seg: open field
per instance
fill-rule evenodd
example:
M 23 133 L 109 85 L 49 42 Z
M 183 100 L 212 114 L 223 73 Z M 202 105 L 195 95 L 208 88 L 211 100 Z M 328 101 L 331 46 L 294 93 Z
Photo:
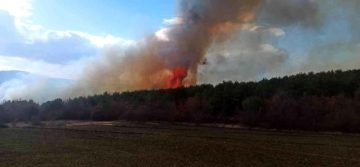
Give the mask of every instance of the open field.
M 44 128 L 29 127 L 25 128 L 10 128 L 0 129 L 0 166 L 360 166 L 360 136 L 353 135 L 307 133 L 303 132 L 296 133 L 238 129 L 207 127 L 198 127 L 160 123 L 120 123 L 106 122 L 104 123 L 76 123 L 53 126 L 48 126 Z

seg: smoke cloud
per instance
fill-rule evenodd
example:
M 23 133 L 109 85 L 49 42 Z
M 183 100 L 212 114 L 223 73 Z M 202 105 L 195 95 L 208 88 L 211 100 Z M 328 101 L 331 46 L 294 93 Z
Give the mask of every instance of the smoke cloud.
M 150 36 L 146 39 L 138 44 L 135 48 L 122 52 L 112 50 L 107 53 L 101 63 L 90 65 L 86 68 L 84 76 L 71 92 L 83 94 L 90 93 L 100 93 L 104 91 L 121 91 L 143 89 L 173 88 L 183 86 L 193 85 L 197 83 L 197 74 L 199 65 L 204 63 L 206 54 L 210 46 L 215 43 L 217 44 L 222 43 L 228 38 L 233 31 L 254 20 L 257 8 L 258 8 L 261 0 L 223 1 L 216 0 L 198 1 L 190 1 L 184 0 L 178 2 L 179 7 L 178 18 L 174 20 L 168 20 L 169 26 L 163 31 L 160 39 L 158 35 Z
M 201 66 L 199 70 L 200 83 L 219 83 L 225 80 L 236 80 L 241 81 L 252 80 L 256 80 L 266 76 L 266 74 L 276 73 L 287 60 L 288 58 L 288 53 L 284 50 L 276 47 L 271 44 L 272 39 L 284 35 L 284 33 L 281 29 L 267 28 L 261 28 L 252 26 L 241 30 L 235 34 L 224 43 L 224 45 L 213 45 L 208 52 L 207 57 L 207 65 Z
M 320 26 L 322 21 L 321 16 L 321 12 L 319 9 L 319 5 L 320 5 L 317 1 L 313 0 L 263 0 L 262 7 L 261 5 L 261 10 L 258 15 L 258 20 L 261 24 L 281 26 L 281 27 L 286 26 L 293 26 L 294 24 L 298 24 L 303 26 L 312 27 Z
M 112 92 L 145 89 L 175 88 L 181 86 L 187 86 L 199 83 L 218 83 L 224 80 L 256 80 L 261 78 L 291 74 L 297 72 L 326 70 L 336 68 L 354 68 L 358 65 L 359 55 L 359 22 L 358 14 L 359 2 L 355 0 L 346 1 L 334 0 L 327 1 L 303 0 L 236 0 L 223 1 L 217 0 L 197 1 L 179 0 L 178 5 L 178 14 L 176 18 L 164 20 L 167 26 L 154 34 L 139 42 L 129 50 L 121 50 L 114 48 L 106 52 L 102 59 L 92 63 L 85 68 L 83 76 L 71 90 L 70 96 L 101 93 L 105 91 Z M 289 51 L 281 47 L 279 41 L 287 35 L 285 31 L 295 27 L 310 33 L 319 34 L 319 40 L 327 24 L 334 22 L 334 13 L 339 5 L 343 7 L 339 10 L 348 9 L 347 13 L 343 14 L 347 21 L 352 37 L 347 41 L 336 39 L 331 41 L 313 40 L 314 46 L 306 52 L 304 52 L 301 60 L 293 57 Z M 335 53 L 339 55 L 347 54 L 346 58 L 336 57 Z
M 203 83 L 217 83 L 227 80 L 236 80 L 241 81 L 262 79 L 264 77 L 270 77 L 286 75 L 301 72 L 327 70 L 338 68 L 344 69 L 357 68 L 360 63 L 360 6 L 359 1 L 355 0 L 250 0 L 178 0 L 177 16 L 171 19 L 164 20 L 165 27 L 153 34 L 148 36 L 125 49 L 121 47 L 106 48 L 102 56 L 87 64 L 82 74 L 69 89 L 59 96 L 68 97 L 96 94 L 106 92 L 118 92 L 147 89 L 175 88 L 181 86 L 188 86 Z
M 345 1 L 339 0 L 335 0 L 327 1 L 323 0 L 321 1 L 316 1 L 320 4 L 318 10 L 322 13 L 321 18 L 323 23 L 334 27 L 333 29 L 325 31 L 320 30 L 315 32 L 321 35 L 328 35 L 337 36 L 337 38 L 326 40 L 320 39 L 316 41 L 306 55 L 304 55 L 305 58 L 299 65 L 287 70 L 293 73 L 300 71 L 317 71 L 315 72 L 337 69 L 352 69 L 359 68 L 360 62 L 360 17 L 359 19 L 360 11 L 360 1 L 356 0 L 349 0 Z

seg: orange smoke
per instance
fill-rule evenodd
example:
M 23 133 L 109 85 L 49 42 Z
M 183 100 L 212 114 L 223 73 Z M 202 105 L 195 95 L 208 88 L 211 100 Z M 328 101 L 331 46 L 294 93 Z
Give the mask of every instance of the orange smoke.
M 112 92 L 117 92 L 147 89 L 176 88 L 182 86 L 196 85 L 198 73 L 198 67 L 203 63 L 209 48 L 213 45 L 221 44 L 224 41 L 237 29 L 250 22 L 255 18 L 255 14 L 261 1 L 259 0 L 179 0 L 179 9 L 178 17 L 181 18 L 179 23 L 167 27 L 165 37 L 166 41 L 154 35 L 152 35 L 137 44 L 135 47 L 125 51 L 114 51 L 106 54 L 102 61 L 90 64 L 86 70 L 85 78 L 81 80 L 74 90 L 70 92 L 78 94 L 88 94 L 101 93 L 105 91 Z
M 176 68 L 172 70 L 172 75 L 168 82 L 167 87 L 168 88 L 176 88 L 178 87 L 183 86 L 183 81 L 185 77 L 186 79 L 187 73 L 187 69 L 184 67 L 176 67 Z
M 234 30 L 239 29 L 244 25 L 242 24 L 249 22 L 254 19 L 255 16 L 254 13 L 248 12 L 244 12 L 246 13 L 241 13 L 238 17 L 238 22 L 227 22 L 216 25 L 212 26 L 214 27 L 209 27 L 209 28 L 211 35 L 216 36 L 220 34 L 225 34 L 234 31 Z

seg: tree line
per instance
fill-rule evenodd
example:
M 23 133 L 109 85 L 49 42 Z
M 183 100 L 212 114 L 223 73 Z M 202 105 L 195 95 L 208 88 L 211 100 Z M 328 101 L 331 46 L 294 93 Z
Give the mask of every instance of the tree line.
M 57 99 L 40 104 L 30 101 L 23 100 L 5 101 L 0 106 L 0 122 L 4 123 L 17 121 L 34 122 L 49 120 L 86 120 L 105 121 L 119 120 L 142 121 L 160 121 L 206 123 L 232 123 L 255 127 L 283 129 L 314 130 L 328 130 L 352 132 L 360 132 L 360 70 L 354 70 L 344 71 L 339 70 L 317 73 L 303 73 L 295 75 L 262 80 L 257 82 L 234 82 L 230 81 L 221 83 L 215 86 L 209 84 L 171 89 L 150 90 L 116 93 L 106 93 L 85 97 L 81 97 L 65 100 Z

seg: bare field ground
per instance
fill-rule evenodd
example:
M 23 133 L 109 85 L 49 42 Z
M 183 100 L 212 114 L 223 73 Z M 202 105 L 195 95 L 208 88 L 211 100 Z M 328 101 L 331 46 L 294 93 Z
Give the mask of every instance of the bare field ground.
M 47 122 L 46 126 L 40 127 L 22 126 L 22 128 L 8 128 L 0 129 L 0 166 L 93 166 L 216 166 L 272 166 L 276 167 L 291 166 L 360 166 L 360 136 L 345 134 L 327 134 L 300 132 L 283 132 L 259 130 L 250 130 L 234 128 L 205 127 L 201 126 L 179 125 L 164 123 L 104 122 L 84 122 L 72 121 L 70 122 Z

